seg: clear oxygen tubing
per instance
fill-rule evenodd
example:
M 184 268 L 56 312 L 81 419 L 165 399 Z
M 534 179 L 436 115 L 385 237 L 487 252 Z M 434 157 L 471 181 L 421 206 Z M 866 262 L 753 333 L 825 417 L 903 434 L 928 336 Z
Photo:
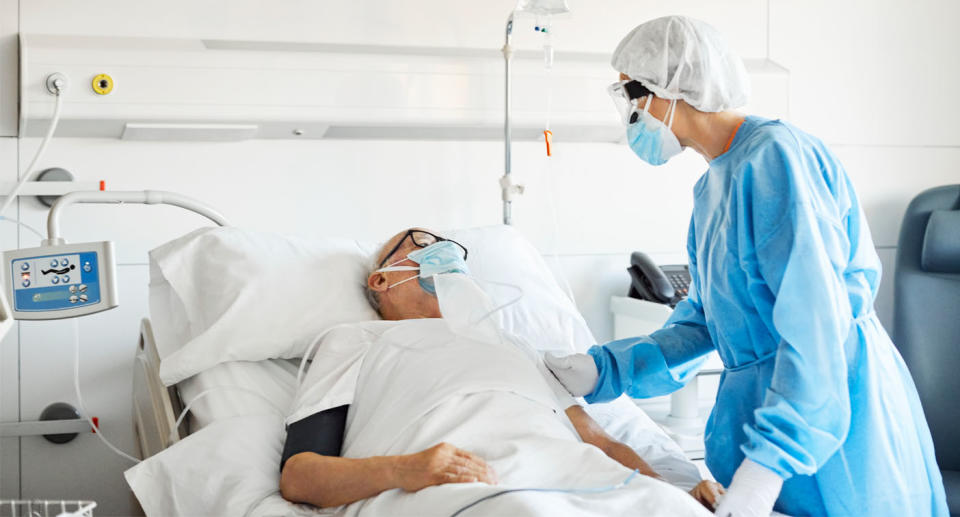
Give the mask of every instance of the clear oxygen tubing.
M 482 502 L 511 493 L 522 492 L 546 492 L 559 493 L 582 494 L 599 494 L 618 490 L 626 486 L 639 474 L 639 470 L 634 470 L 626 479 L 618 484 L 595 488 L 573 489 L 545 488 L 525 488 L 505 489 L 483 497 L 462 507 L 452 514 L 450 517 L 456 517 L 468 509 L 473 507 Z
M 495 307 L 474 321 L 469 323 L 475 325 L 481 323 L 493 315 L 520 301 L 525 294 L 521 287 L 513 284 L 497 282 L 481 279 L 468 275 L 467 276 L 471 279 L 477 282 L 506 287 L 513 289 L 517 292 L 517 296 L 502 304 Z M 334 326 L 319 333 L 311 342 L 306 349 L 304 354 L 301 359 L 296 378 L 297 387 L 302 384 L 303 377 L 307 362 L 312 358 L 320 342 L 331 332 L 337 329 L 349 326 L 354 324 L 348 323 Z M 378 333 L 363 327 L 355 327 L 365 332 L 376 337 L 381 336 Z M 503 340 L 502 334 L 500 339 Z M 497 332 L 501 332 L 500 328 Z
M 89 423 L 95 434 L 110 450 L 136 464 L 140 463 L 141 460 L 124 452 L 107 440 L 102 431 L 93 421 L 85 407 L 82 398 L 80 387 L 79 373 L 80 349 L 79 322 L 75 317 L 73 323 L 74 347 L 74 387 L 78 405 L 83 416 Z
M 33 158 L 23 173 L 22 177 L 12 190 L 8 193 L 2 205 L 0 205 L 0 216 L 3 216 L 17 197 L 24 186 L 33 176 L 32 171 L 44 153 L 56 129 L 59 122 L 62 104 L 61 90 L 57 90 L 55 97 L 54 110 L 49 127 L 42 141 Z
M 275 404 L 269 399 L 262 394 L 251 389 L 239 386 L 232 386 L 226 385 L 212 387 L 204 390 L 189 401 L 180 414 L 171 430 L 169 438 L 171 442 L 175 440 L 177 430 L 188 413 L 196 402 L 207 396 L 208 394 L 222 390 L 242 392 L 256 396 L 268 403 L 283 419 L 287 415 Z
M 513 284 L 493 281 L 488 280 L 475 277 L 471 275 L 466 275 L 472 280 L 479 283 L 485 283 L 498 286 L 511 288 L 517 292 L 517 296 L 514 298 L 502 304 L 495 307 L 483 315 L 475 321 L 469 322 L 473 325 L 479 324 L 492 316 L 498 312 L 504 310 L 510 306 L 519 302 L 525 295 L 523 289 L 519 286 Z
M 344 328 L 353 325 L 353 323 L 337 324 L 321 332 L 313 339 L 306 349 L 304 355 L 301 359 L 296 378 L 297 386 L 301 385 L 306 363 L 310 360 L 314 353 L 316 348 L 322 340 L 325 337 L 331 332 L 337 329 Z M 380 334 L 361 326 L 357 328 L 369 334 L 379 337 Z

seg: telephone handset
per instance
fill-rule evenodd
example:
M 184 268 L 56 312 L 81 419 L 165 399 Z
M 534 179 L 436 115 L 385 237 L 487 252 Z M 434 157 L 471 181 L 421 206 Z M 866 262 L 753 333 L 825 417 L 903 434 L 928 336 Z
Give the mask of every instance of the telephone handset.
M 633 252 L 631 256 L 631 265 L 627 270 L 631 277 L 630 297 L 674 306 L 681 300 L 687 296 L 690 282 L 689 269 L 687 265 L 674 265 L 658 266 L 645 254 L 641 252 Z

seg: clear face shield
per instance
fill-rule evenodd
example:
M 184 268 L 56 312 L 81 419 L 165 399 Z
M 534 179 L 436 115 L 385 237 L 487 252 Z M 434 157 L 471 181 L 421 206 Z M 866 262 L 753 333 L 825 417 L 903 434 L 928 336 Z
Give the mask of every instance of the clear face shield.
M 622 123 L 626 126 L 636 123 L 640 117 L 638 103 L 637 99 L 646 98 L 653 93 L 636 80 L 623 80 L 614 83 L 607 87 L 607 91 L 611 98 L 617 111 L 621 116 Z

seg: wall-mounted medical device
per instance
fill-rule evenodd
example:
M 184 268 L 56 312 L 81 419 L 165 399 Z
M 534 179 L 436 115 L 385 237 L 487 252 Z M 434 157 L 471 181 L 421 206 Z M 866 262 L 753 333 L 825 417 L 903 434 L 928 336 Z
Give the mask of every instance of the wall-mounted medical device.
M 40 247 L 7 251 L 3 253 L 3 268 L 4 294 L 10 303 L 9 314 L 16 320 L 43 320 L 69 318 L 91 314 L 116 307 L 119 302 L 116 281 L 116 263 L 113 243 L 109 241 L 69 244 L 60 236 L 59 217 L 65 207 L 75 203 L 123 203 L 168 204 L 185 208 L 205 216 L 221 226 L 226 225 L 226 220 L 218 213 L 195 200 L 172 192 L 151 191 L 118 192 L 100 191 L 71 192 L 61 197 L 53 204 L 48 217 L 48 237 Z
M 37 247 L 4 252 L 4 285 L 8 286 L 13 318 L 24 320 L 38 320 L 67 318 L 95 313 L 116 307 L 119 303 L 116 282 L 116 269 L 113 243 L 109 241 Z
M 227 226 L 226 219 L 215 210 L 189 197 L 166 191 L 80 191 L 67 193 L 55 201 L 49 212 L 47 224 L 48 236 L 40 247 L 5 251 L 1 265 L 3 285 L 0 289 L 0 339 L 12 328 L 14 319 L 27 320 L 47 320 L 78 317 L 110 309 L 118 305 L 116 265 L 113 243 L 109 241 L 69 244 L 60 236 L 59 217 L 64 208 L 75 203 L 116 203 L 165 204 L 181 207 L 204 216 L 220 226 Z M 65 403 L 54 403 L 45 410 L 39 421 L 0 422 L 0 437 L 42 435 L 56 443 L 64 443 L 80 432 L 99 428 L 96 420 L 84 408 L 80 392 L 79 375 L 80 344 L 78 332 L 75 327 L 74 345 L 75 349 L 74 387 L 80 412 Z M 97 429 L 96 434 L 110 449 L 134 462 L 139 460 L 115 447 Z M 52 411 L 65 406 L 72 411 Z

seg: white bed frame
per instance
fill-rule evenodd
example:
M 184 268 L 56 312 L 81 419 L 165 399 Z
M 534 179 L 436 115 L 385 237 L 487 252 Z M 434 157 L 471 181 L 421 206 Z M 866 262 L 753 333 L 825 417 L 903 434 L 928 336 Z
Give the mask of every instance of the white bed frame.
M 182 402 L 175 386 L 167 387 L 160 381 L 159 370 L 160 360 L 151 324 L 149 317 L 141 320 L 139 339 L 135 360 L 133 382 L 133 411 L 135 430 L 139 445 L 141 458 L 145 459 L 167 448 L 188 435 L 189 431 L 186 419 L 178 429 L 174 429 L 177 417 L 182 410 Z

